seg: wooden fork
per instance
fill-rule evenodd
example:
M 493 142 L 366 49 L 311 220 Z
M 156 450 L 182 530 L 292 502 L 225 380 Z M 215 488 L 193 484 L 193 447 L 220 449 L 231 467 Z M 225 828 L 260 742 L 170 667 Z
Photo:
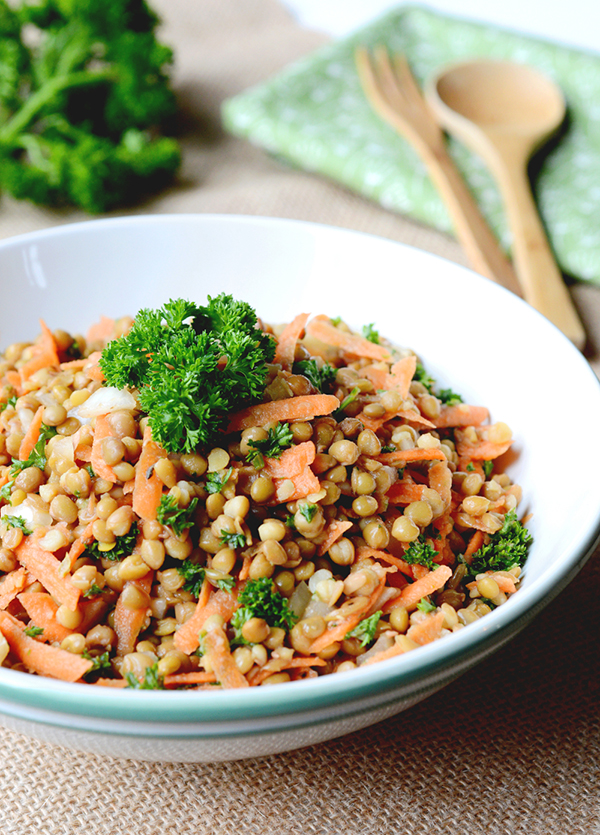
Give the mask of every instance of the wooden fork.
M 355 53 L 356 66 L 365 95 L 375 112 L 407 139 L 421 157 L 449 212 L 457 235 L 474 269 L 520 296 L 522 292 L 512 265 L 503 252 L 476 204 L 463 179 L 446 149 L 443 132 L 422 95 L 403 55 L 389 56 L 385 47 L 379 46 L 374 50 L 372 58 L 365 47 L 358 47 Z

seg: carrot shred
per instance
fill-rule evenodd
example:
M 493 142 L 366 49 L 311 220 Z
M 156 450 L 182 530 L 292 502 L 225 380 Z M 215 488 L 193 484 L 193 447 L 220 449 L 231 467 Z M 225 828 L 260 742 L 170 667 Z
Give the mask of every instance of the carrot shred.
M 214 614 L 220 614 L 227 622 L 238 607 L 236 594 L 219 590 L 213 593 L 211 584 L 205 579 L 196 608 L 190 619 L 183 624 L 175 633 L 174 642 L 175 648 L 189 655 L 199 647 L 199 635 L 207 618 Z
M 477 551 L 481 548 L 484 542 L 484 531 L 476 530 L 469 542 L 465 552 L 464 556 L 466 560 L 470 557 Z
M 19 448 L 19 461 L 26 461 L 31 454 L 39 438 L 41 428 L 43 420 L 44 406 L 42 405 L 37 409 L 31 422 L 24 436 Z
M 297 474 L 291 479 L 272 479 L 275 486 L 275 497 L 265 504 L 272 505 L 284 502 L 297 501 L 317 492 L 321 489 L 320 481 L 310 468 L 307 468 L 304 473 Z M 288 490 L 290 480 L 292 481 L 294 489 L 291 493 Z
M 228 427 L 226 432 L 233 432 L 256 426 L 261 426 L 273 422 L 278 422 L 302 420 L 310 420 L 317 416 L 328 415 L 340 406 L 340 402 L 334 395 L 314 394 L 287 398 L 254 405 L 240 411 L 231 416 Z
M 78 655 L 44 643 L 26 635 L 24 631 L 25 627 L 22 623 L 7 612 L 0 610 L 0 630 L 10 645 L 11 649 L 23 664 L 29 669 L 39 674 L 70 682 L 75 682 L 81 679 L 83 675 L 91 669 L 93 662 L 85 659 Z
M 443 610 L 429 615 L 421 621 L 411 626 L 406 633 L 407 637 L 414 641 L 420 645 L 424 645 L 433 641 L 441 637 L 441 632 L 445 614 Z
M 415 355 L 410 355 L 402 358 L 392 365 L 390 372 L 390 380 L 388 380 L 388 387 L 397 389 L 402 397 L 406 399 L 409 393 L 410 385 L 415 373 L 417 364 L 417 359 Z
M 33 625 L 43 629 L 40 639 L 47 642 L 61 641 L 75 631 L 62 625 L 56 620 L 57 604 L 47 592 L 24 592 L 18 595 L 18 599 L 29 616 Z
M 135 482 L 132 494 L 132 506 L 135 513 L 146 521 L 155 521 L 163 490 L 163 484 L 154 471 L 155 464 L 167 454 L 153 439 L 150 427 L 148 425 L 144 432 L 142 449 L 138 463 L 135 469 Z
M 423 495 L 424 485 L 414 483 L 416 482 L 403 480 L 393 483 L 385 496 L 391 504 L 398 505 L 407 505 L 415 501 L 420 501 Z
M 451 494 L 452 482 L 452 472 L 448 466 L 447 461 L 441 461 L 438 463 L 432 464 L 428 471 L 429 487 L 437 491 L 441 498 L 446 510 L 450 507 L 452 498 Z
M 377 587 L 363 605 L 355 609 L 338 624 L 328 629 L 311 643 L 308 649 L 309 655 L 318 655 L 318 653 L 325 649 L 335 642 L 344 640 L 348 632 L 355 628 L 365 615 L 373 606 L 378 600 L 385 585 L 386 576 L 384 573 Z
M 484 422 L 489 416 L 489 411 L 486 407 L 469 405 L 464 403 L 460 403 L 453 406 L 442 405 L 439 417 L 433 419 L 436 428 L 442 428 L 466 426 L 477 426 Z
M 6 575 L 0 586 L 0 610 L 5 610 L 9 605 L 28 584 L 28 573 L 24 567 L 12 571 Z
M 112 335 L 114 331 L 115 323 L 114 319 L 102 315 L 99 321 L 91 326 L 88 330 L 86 337 L 87 342 L 90 343 L 94 342 L 105 343 Z
M 316 449 L 315 444 L 311 441 L 306 441 L 284 450 L 278 459 L 272 458 L 265 458 L 263 472 L 269 475 L 273 478 L 291 478 L 302 473 L 314 462 L 316 454 Z
M 363 662 L 363 666 L 365 666 L 395 657 L 399 655 L 404 654 L 407 650 L 403 648 L 400 644 L 395 643 L 394 645 L 385 650 L 376 653 Z
M 188 673 L 170 674 L 164 677 L 164 683 L 166 687 L 175 686 L 200 684 L 216 682 L 216 677 L 213 673 L 209 673 L 201 671 L 193 671 Z
M 343 535 L 345 531 L 352 527 L 352 522 L 348 521 L 334 520 L 328 526 L 325 531 L 325 536 L 318 548 L 318 556 L 323 556 L 336 541 Z
M 272 675 L 290 669 L 298 669 L 310 667 L 326 666 L 326 661 L 316 656 L 308 657 L 300 657 L 292 658 L 290 662 L 285 663 L 281 666 L 277 666 L 277 669 L 261 668 L 256 669 L 248 675 L 248 683 L 252 686 L 259 686 L 264 681 Z
M 130 609 L 123 604 L 123 592 L 121 592 L 114 610 L 114 627 L 117 637 L 117 654 L 122 656 L 134 651 L 136 641 L 145 620 L 148 609 L 144 607 L 137 609 Z M 137 580 L 128 580 L 125 584 L 123 591 L 131 584 L 149 596 L 151 589 L 155 571 L 149 570 L 147 574 Z
M 338 348 L 343 352 L 359 357 L 377 360 L 384 360 L 389 358 L 390 354 L 389 350 L 368 340 L 364 337 L 343 332 L 334 326 L 329 318 L 323 315 L 319 315 L 310 320 L 306 327 L 307 333 L 315 339 Z
M 227 689 L 249 687 L 248 681 L 240 671 L 231 653 L 227 636 L 221 627 L 217 626 L 206 633 L 203 641 L 205 654 L 211 664 L 218 682 Z
M 94 683 L 94 686 L 106 687 L 120 689 L 126 688 L 128 685 L 128 681 L 122 678 L 120 679 L 98 678 Z
M 302 313 L 296 316 L 283 330 L 278 340 L 273 362 L 281 364 L 282 368 L 291 372 L 295 355 L 296 345 L 304 329 L 310 314 Z
M 106 463 L 102 455 L 102 441 L 107 438 L 117 436 L 113 428 L 106 415 L 100 415 L 96 417 L 94 433 L 91 451 L 90 463 L 95 474 L 103 479 L 112 483 L 116 483 L 118 479 L 114 472 L 112 467 Z
M 42 549 L 38 543 L 40 537 L 33 534 L 25 537 L 15 551 L 15 555 L 19 561 L 35 579 L 39 581 L 50 594 L 62 605 L 74 612 L 77 607 L 81 592 L 71 583 L 70 579 L 61 574 L 61 563 L 53 554 Z
M 41 336 L 39 340 L 33 347 L 32 352 L 32 356 L 19 370 L 20 378 L 23 383 L 31 377 L 36 371 L 49 366 L 59 366 L 59 360 L 56 340 L 52 333 L 43 320 L 40 320 L 41 332 Z
M 426 576 L 403 588 L 402 592 L 396 600 L 396 603 L 403 606 L 409 610 L 414 609 L 419 601 L 424 597 L 441 588 L 452 575 L 452 569 L 444 564 L 432 571 L 428 572 Z
M 412 571 L 413 567 L 401 558 L 392 555 L 385 551 L 365 546 L 360 546 L 358 549 L 358 559 L 361 559 L 371 557 L 375 559 L 379 559 L 397 567 L 402 573 L 412 578 L 414 575 Z
M 398 463 L 403 463 L 416 461 L 437 460 L 446 460 L 446 457 L 441 449 L 432 447 L 430 448 L 416 448 L 404 450 L 397 450 L 392 452 L 380 454 L 377 458 L 378 461 L 384 464 L 394 465 Z
M 243 558 L 242 565 L 238 577 L 239 581 L 243 581 L 249 578 L 250 566 L 252 562 L 253 558 L 250 554 L 246 554 Z
M 19 372 L 15 370 L 8 370 L 5 375 L 5 379 L 8 385 L 12 386 L 16 391 L 18 395 L 21 395 L 23 391 L 23 381 Z

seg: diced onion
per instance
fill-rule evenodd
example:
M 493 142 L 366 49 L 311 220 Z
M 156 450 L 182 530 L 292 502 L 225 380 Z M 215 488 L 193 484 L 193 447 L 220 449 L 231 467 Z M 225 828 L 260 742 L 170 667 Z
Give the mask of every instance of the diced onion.
M 120 389 L 113 387 L 102 387 L 97 390 L 82 404 L 68 411 L 69 417 L 75 417 L 79 419 L 81 423 L 85 423 L 95 417 L 123 410 L 133 411 L 136 407 L 136 400 L 130 392 L 124 389 Z

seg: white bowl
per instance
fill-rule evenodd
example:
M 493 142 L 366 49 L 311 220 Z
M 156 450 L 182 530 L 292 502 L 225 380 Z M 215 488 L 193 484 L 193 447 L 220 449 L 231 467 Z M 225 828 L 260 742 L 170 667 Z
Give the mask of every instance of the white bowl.
M 509 473 L 524 488 L 523 510 L 533 514 L 529 526 L 534 538 L 522 587 L 507 603 L 460 632 L 398 658 L 345 673 L 246 691 L 200 692 L 152 692 L 119 690 L 65 683 L 0 668 L 0 721 L 7 727 L 65 746 L 121 757 L 159 761 L 208 761 L 240 759 L 294 749 L 345 734 L 400 712 L 446 684 L 512 638 L 573 578 L 593 549 L 600 533 L 600 496 L 596 475 L 600 470 L 600 384 L 585 360 L 557 329 L 518 298 L 468 270 L 418 250 L 359 233 L 293 221 L 237 216 L 171 215 L 90 221 L 0 242 L 0 272 L 4 292 L 0 316 L 1 345 L 35 337 L 40 316 L 52 327 L 83 331 L 102 314 L 115 317 L 162 304 L 169 298 L 183 296 L 201 301 L 224 290 L 250 302 L 265 321 L 282 323 L 301 311 L 339 315 L 358 328 L 371 321 L 394 342 L 414 348 L 439 384 L 460 392 L 468 402 L 488 405 L 494 420 L 505 420 L 514 431 L 518 456 Z

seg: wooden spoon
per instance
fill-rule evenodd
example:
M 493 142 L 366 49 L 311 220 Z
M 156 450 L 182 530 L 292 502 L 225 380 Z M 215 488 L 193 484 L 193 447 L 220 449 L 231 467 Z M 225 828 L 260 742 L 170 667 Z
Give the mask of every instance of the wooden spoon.
M 503 198 L 513 239 L 513 256 L 517 275 L 523 288 L 525 299 L 564 332 L 579 349 L 585 345 L 585 333 L 566 286 L 552 254 L 534 201 L 528 177 L 527 166 L 532 153 L 555 131 L 564 119 L 565 103 L 561 92 L 552 81 L 533 68 L 509 62 L 484 59 L 453 64 L 438 71 L 426 84 L 426 97 L 440 122 L 448 132 L 454 134 L 485 161 L 496 180 Z

